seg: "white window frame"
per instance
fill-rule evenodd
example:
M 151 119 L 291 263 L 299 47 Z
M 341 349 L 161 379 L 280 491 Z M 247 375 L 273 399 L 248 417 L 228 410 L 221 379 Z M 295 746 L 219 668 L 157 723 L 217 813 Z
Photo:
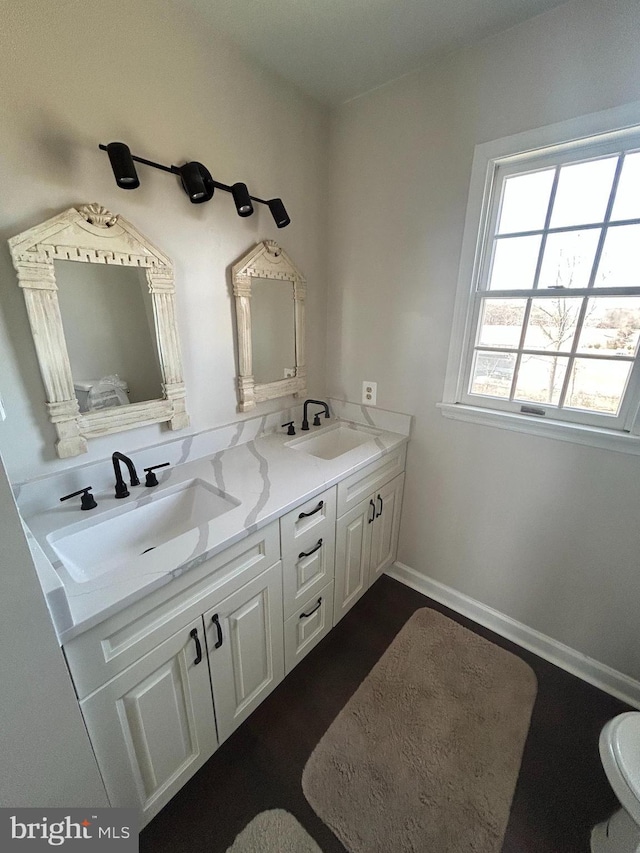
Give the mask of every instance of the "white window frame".
M 614 150 L 634 137 L 640 137 L 640 102 L 630 104 L 476 146 L 472 169 L 447 370 L 441 412 L 446 417 L 584 444 L 640 454 L 640 396 L 636 394 L 633 409 L 624 411 L 624 423 L 613 428 L 597 424 L 578 412 L 575 418 L 557 419 L 521 413 L 493 398 L 467 395 L 464 382 L 466 364 L 472 357 L 479 301 L 475 296 L 484 265 L 483 252 L 488 231 L 495 222 L 498 204 L 494 189 L 497 172 L 520 171 L 538 167 L 544 157 L 557 158 L 559 151 L 564 156 L 586 159 Z M 583 293 L 572 288 L 562 292 L 567 297 Z M 587 142 L 591 148 L 586 155 L 581 151 Z M 635 369 L 633 382 L 639 377 Z

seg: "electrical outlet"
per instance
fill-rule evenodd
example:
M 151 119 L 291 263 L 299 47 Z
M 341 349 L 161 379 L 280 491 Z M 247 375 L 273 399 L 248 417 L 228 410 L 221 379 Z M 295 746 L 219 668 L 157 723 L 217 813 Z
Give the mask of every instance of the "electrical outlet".
M 364 380 L 362 384 L 362 403 L 366 405 L 376 406 L 377 396 L 377 382 Z
M 296 368 L 294 367 L 285 367 L 284 370 L 284 378 L 295 378 L 296 374 Z

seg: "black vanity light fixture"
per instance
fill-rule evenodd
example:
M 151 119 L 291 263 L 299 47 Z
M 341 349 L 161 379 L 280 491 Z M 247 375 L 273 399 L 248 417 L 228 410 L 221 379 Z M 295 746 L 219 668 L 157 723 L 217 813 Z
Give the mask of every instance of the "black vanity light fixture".
M 254 210 L 252 202 L 257 202 L 268 206 L 278 228 L 284 228 L 291 222 L 281 198 L 267 200 L 251 195 L 245 183 L 239 182 L 229 185 L 214 180 L 206 167 L 202 164 L 195 161 L 186 163 L 181 166 L 165 166 L 143 158 L 132 155 L 127 145 L 121 142 L 112 142 L 106 145 L 100 144 L 99 148 L 108 153 L 109 158 L 117 185 L 123 189 L 136 189 L 140 184 L 134 163 L 141 163 L 177 175 L 184 190 L 193 204 L 199 204 L 210 200 L 216 188 L 232 194 L 238 215 L 245 218 L 253 214 Z
M 129 148 L 124 143 L 114 142 L 103 148 L 107 151 L 114 174 L 118 186 L 124 189 L 136 189 L 140 184 Z
M 208 201 L 212 198 L 215 189 L 213 180 L 207 169 L 201 163 L 193 161 L 185 164 L 178 168 L 182 186 L 193 204 L 199 204 Z

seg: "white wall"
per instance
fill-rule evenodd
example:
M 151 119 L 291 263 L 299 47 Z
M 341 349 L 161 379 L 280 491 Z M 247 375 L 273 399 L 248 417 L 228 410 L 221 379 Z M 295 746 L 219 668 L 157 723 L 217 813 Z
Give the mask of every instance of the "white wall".
M 0 683 L 2 687 L 2 721 L 0 727 L 0 755 L 3 770 L 0 776 L 0 807 L 105 807 L 109 805 L 62 653 L 57 646 L 53 629 L 19 519 L 3 461 L 0 455 L 0 574 L 1 580 L 0 609 Z M 0 435 L 6 427 L 0 423 Z
M 331 145 L 330 294 L 328 332 L 328 382 L 331 395 L 358 401 L 363 378 L 378 381 L 378 406 L 415 414 L 414 432 L 409 447 L 399 561 L 633 677 L 640 678 L 638 627 L 640 531 L 640 458 L 443 419 L 435 406 L 442 396 L 472 158 L 475 144 L 640 99 L 640 6 L 635 2 L 580 0 L 544 14 L 422 72 L 410 75 L 344 106 L 334 114 Z
M 168 0 L 99 0 L 23 1 L 4 5 L 0 37 L 1 75 L 0 92 L 0 187 L 0 389 L 9 415 L 0 440 L 12 482 L 105 457 L 117 448 L 126 453 L 174 435 L 157 425 L 91 441 L 89 454 L 61 462 L 54 454 L 55 431 L 46 419 L 43 390 L 22 297 L 10 260 L 6 239 L 76 204 L 97 201 L 125 217 L 175 261 L 178 318 L 193 432 L 237 420 L 235 333 L 229 267 L 255 243 L 266 238 L 279 240 L 307 278 L 309 395 L 324 394 L 326 292 L 323 267 L 327 116 L 324 108 L 244 59 L 181 3 Z M 96 147 L 113 140 L 127 142 L 134 154 L 168 165 L 194 159 L 203 162 L 220 182 L 245 181 L 255 196 L 281 196 L 293 222 L 278 231 L 267 208 L 259 204 L 253 218 L 238 218 L 230 194 L 218 191 L 207 205 L 191 205 L 174 176 L 139 165 L 140 188 L 126 193 L 116 187 L 106 154 Z M 287 399 L 262 406 L 266 412 L 291 404 Z

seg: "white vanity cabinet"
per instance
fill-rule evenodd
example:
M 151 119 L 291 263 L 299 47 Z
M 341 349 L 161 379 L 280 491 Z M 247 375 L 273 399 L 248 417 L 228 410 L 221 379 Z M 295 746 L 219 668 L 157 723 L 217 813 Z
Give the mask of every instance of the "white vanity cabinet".
M 338 517 L 336 525 L 336 560 L 333 620 L 336 624 L 358 600 L 384 570 L 394 562 L 397 546 L 404 477 L 403 472 L 406 448 L 402 448 L 338 484 Z
M 284 677 L 281 562 L 277 563 L 188 624 L 80 703 L 112 807 L 138 805 L 146 824 Z
M 280 560 L 279 528 L 276 521 L 229 547 L 222 552 L 172 579 L 164 585 L 64 644 L 63 648 L 78 697 L 83 699 L 129 666 L 135 663 L 182 627 L 246 585 Z
M 138 806 L 144 826 L 333 626 L 395 559 L 404 475 L 405 449 L 404 444 L 211 558 L 175 576 L 171 580 L 63 644 L 83 715 L 112 806 Z
M 284 677 L 282 582 L 278 525 L 277 521 L 209 560 L 71 641 L 64 647 L 82 711 L 112 806 L 138 806 L 143 826 L 158 812 L 240 723 Z M 218 623 L 223 642 L 217 649 Z

